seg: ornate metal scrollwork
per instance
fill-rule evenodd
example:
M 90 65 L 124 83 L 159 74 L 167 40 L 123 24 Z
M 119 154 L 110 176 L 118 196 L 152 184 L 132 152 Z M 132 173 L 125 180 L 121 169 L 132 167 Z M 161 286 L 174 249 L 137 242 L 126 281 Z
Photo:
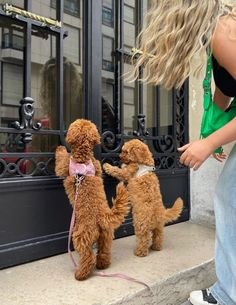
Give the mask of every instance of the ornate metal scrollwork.
M 16 121 L 12 123 L 12 125 L 15 129 L 20 130 L 28 129 L 39 130 L 41 127 L 41 123 L 37 122 L 38 123 L 33 123 L 33 118 L 35 110 L 33 105 L 34 101 L 31 97 L 24 97 L 20 102 L 21 105 L 19 109 L 19 121 Z M 22 134 L 22 142 L 24 143 L 28 143 L 32 141 L 32 134 L 30 133 L 26 133 Z
M 50 176 L 55 174 L 53 170 L 55 166 L 54 164 L 54 160 L 53 158 L 49 158 L 46 160 L 32 158 L 23 157 L 18 159 L 13 164 L 12 160 L 4 159 L 0 159 L 0 178 L 4 178 L 16 176 L 21 177 L 43 176 Z
M 175 162 L 176 156 L 174 155 L 168 156 L 164 155 L 162 156 L 161 156 L 157 158 L 156 159 L 156 166 L 157 170 L 166 169 L 171 169 L 175 168 Z
M 138 125 L 138 130 L 133 132 L 133 136 L 134 135 L 138 137 L 143 136 L 148 136 L 149 134 L 150 133 L 146 130 L 145 129 L 145 116 L 144 114 L 140 114 L 137 116 L 138 122 L 137 127 Z
M 112 131 L 104 131 L 101 138 L 101 144 L 103 151 L 109 153 L 113 152 L 111 153 L 119 152 L 122 146 L 122 140 L 117 138 L 117 134 L 116 136 Z
M 175 147 L 174 142 L 174 138 L 170 135 L 164 135 L 162 136 L 158 136 L 153 142 L 155 148 L 158 153 L 168 153 L 173 152 Z

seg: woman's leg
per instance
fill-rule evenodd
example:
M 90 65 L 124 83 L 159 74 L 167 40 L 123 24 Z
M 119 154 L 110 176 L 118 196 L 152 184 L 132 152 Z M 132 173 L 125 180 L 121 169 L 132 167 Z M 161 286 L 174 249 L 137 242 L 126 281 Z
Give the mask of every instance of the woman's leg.
M 216 193 L 214 202 L 215 206 L 216 234 L 216 246 L 215 261 L 217 278 L 218 280 L 211 289 L 212 295 L 223 305 L 236 305 L 236 145 L 235 145 L 226 163 L 218 181 L 216 189 Z
M 195 291 L 190 294 L 190 300 L 192 304 L 209 304 L 232 305 L 236 305 L 236 145 L 235 145 L 227 161 L 219 178 L 216 188 L 216 192 L 214 201 L 216 228 L 216 241 L 215 260 L 216 272 L 218 281 L 214 284 L 212 288 L 202 291 Z

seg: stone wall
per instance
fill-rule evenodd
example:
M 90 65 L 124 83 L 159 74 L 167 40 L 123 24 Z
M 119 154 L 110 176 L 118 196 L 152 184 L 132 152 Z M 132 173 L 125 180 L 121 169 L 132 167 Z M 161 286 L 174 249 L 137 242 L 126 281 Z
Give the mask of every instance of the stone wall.
M 214 226 L 214 222 L 213 201 L 215 186 L 220 173 L 222 169 L 224 164 L 217 161 L 211 156 L 200 168 L 199 170 L 195 171 L 191 170 L 191 221 L 209 226 Z M 204 77 L 205 72 L 204 68 L 198 78 L 193 76 L 190 77 L 189 94 L 189 121 L 190 141 L 193 141 L 199 139 L 201 119 L 203 111 L 203 98 L 202 81 Z M 229 153 L 233 145 L 228 145 L 224 147 L 225 153 Z M 201 58 L 195 58 L 194 66 Z M 214 91 L 214 84 L 212 84 L 213 89 Z

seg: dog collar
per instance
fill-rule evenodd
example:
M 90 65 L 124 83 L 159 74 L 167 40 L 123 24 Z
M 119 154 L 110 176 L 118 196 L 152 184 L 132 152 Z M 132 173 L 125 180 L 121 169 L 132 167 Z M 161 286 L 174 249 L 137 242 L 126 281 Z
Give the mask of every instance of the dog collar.
M 135 177 L 139 177 L 146 174 L 150 172 L 154 172 L 155 170 L 155 166 L 149 166 L 142 164 L 140 164 L 139 167 L 138 171 L 136 172 Z
M 91 160 L 90 159 L 88 164 L 80 163 L 78 163 L 74 162 L 72 158 L 70 158 L 69 171 L 70 176 L 74 176 L 78 175 L 83 176 L 95 176 L 95 168 Z

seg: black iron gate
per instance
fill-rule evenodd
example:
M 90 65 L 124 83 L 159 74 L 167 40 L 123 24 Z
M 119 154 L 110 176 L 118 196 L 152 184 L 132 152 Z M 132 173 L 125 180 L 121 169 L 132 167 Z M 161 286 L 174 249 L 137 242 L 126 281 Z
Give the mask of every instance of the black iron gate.
M 180 222 L 189 218 L 189 174 L 187 169 L 178 163 L 177 147 L 187 142 L 188 138 L 188 83 L 179 91 L 166 91 L 162 88 L 155 88 L 137 83 L 130 85 L 121 77 L 130 67 L 130 50 L 134 44 L 148 1 L 103 0 L 59 1 L 48 0 L 48 5 L 42 12 L 35 5 L 41 1 L 25 1 L 11 1 L 13 6 L 5 4 L 0 11 L 0 23 L 2 30 L 1 65 L 0 160 L 0 268 L 13 265 L 66 251 L 68 228 L 71 210 L 64 192 L 61 179 L 54 176 L 54 150 L 57 145 L 64 142 L 64 138 L 68 124 L 78 117 L 86 117 L 96 124 L 102 135 L 102 145 L 96 148 L 96 155 L 102 162 L 119 163 L 118 155 L 123 142 L 129 139 L 138 138 L 146 142 L 153 152 L 166 206 L 171 206 L 178 195 L 185 200 L 185 207 Z M 117 238 L 133 233 L 131 215 L 116 233 Z M 109 199 L 114 195 L 116 180 L 104 176 L 105 188 Z M 39 87 L 39 74 L 41 78 Z

